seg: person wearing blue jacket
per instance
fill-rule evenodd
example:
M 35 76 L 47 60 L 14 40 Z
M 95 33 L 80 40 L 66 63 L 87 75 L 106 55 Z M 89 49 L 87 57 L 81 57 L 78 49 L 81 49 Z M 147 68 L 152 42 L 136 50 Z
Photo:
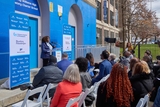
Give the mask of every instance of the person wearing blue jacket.
M 100 54 L 102 61 L 99 66 L 99 72 L 98 76 L 92 79 L 92 85 L 96 82 L 100 81 L 102 78 L 109 74 L 110 74 L 111 68 L 112 70 L 112 65 L 111 64 L 108 60 L 109 54 L 110 54 L 107 50 L 103 50 L 105 51 L 102 51 L 101 56 Z
M 68 54 L 67 53 L 63 53 L 62 56 L 62 60 L 57 63 L 57 67 L 63 71 L 63 75 L 64 74 L 69 65 L 73 64 L 71 63 L 73 62 L 68 59 Z
M 51 56 L 52 48 L 53 48 L 50 44 L 49 42 L 50 40 L 49 36 L 45 36 L 42 38 L 41 51 L 42 49 L 41 53 L 41 57 L 43 60 L 43 67 L 48 65 L 50 54 Z

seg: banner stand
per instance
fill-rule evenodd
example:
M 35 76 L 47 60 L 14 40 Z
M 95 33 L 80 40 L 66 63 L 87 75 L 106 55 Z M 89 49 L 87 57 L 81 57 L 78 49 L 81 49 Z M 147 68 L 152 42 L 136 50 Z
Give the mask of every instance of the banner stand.
M 15 13 L 11 13 L 9 17 L 9 89 L 10 89 L 14 87 L 18 86 L 22 84 L 29 83 L 30 81 L 30 58 L 30 53 L 29 36 L 29 18 L 26 16 L 19 14 Z

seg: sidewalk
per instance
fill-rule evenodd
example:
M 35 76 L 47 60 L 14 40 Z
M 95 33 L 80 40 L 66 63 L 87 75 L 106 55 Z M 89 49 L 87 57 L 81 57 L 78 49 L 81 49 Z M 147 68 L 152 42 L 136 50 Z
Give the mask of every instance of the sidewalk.
M 19 87 L 17 88 L 15 88 L 11 90 L 4 89 L 0 89 L 0 107 L 10 107 L 8 106 L 16 102 L 23 100 L 25 96 L 27 90 L 23 91 L 20 90 Z M 31 83 L 33 79 L 33 78 L 39 70 L 39 68 L 35 68 L 37 69 L 32 69 L 31 72 Z

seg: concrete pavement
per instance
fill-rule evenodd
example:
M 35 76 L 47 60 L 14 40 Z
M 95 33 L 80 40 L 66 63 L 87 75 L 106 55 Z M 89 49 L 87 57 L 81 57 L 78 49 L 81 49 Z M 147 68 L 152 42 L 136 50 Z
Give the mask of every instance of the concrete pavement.
M 23 100 L 25 96 L 27 90 L 23 91 L 20 90 L 18 86 L 17 88 L 11 89 L 13 90 L 4 89 L 0 89 L 0 107 L 10 107 L 10 105 L 16 102 Z M 32 69 L 31 72 L 31 81 L 32 83 L 33 78 L 39 70 L 39 68 L 35 68 L 37 69 Z M 2 81 L 0 83 L 4 82 L 4 80 L 0 80 Z

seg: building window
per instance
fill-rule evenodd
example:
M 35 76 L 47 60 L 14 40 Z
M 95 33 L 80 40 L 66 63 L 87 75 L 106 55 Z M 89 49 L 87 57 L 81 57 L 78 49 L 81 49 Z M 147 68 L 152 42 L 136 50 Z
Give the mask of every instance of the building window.
M 101 20 L 101 4 L 98 0 L 97 2 L 97 19 L 100 20 Z
M 114 5 L 114 0 L 110 0 L 110 3 L 113 7 Z
M 108 8 L 106 6 L 106 12 L 107 16 L 105 20 L 104 18 L 104 22 L 107 23 L 108 23 Z
M 97 44 L 102 44 L 102 29 L 98 28 L 97 27 L 97 31 L 96 40 Z
M 110 12 L 110 22 L 111 26 L 114 26 L 114 14 L 111 10 Z
M 115 7 L 118 11 L 118 0 L 115 0 Z
M 114 32 L 111 32 L 110 37 L 113 38 L 114 38 Z
M 109 31 L 108 30 L 104 30 L 104 38 L 110 37 L 109 36 Z M 104 44 L 109 44 L 106 42 L 104 42 Z

